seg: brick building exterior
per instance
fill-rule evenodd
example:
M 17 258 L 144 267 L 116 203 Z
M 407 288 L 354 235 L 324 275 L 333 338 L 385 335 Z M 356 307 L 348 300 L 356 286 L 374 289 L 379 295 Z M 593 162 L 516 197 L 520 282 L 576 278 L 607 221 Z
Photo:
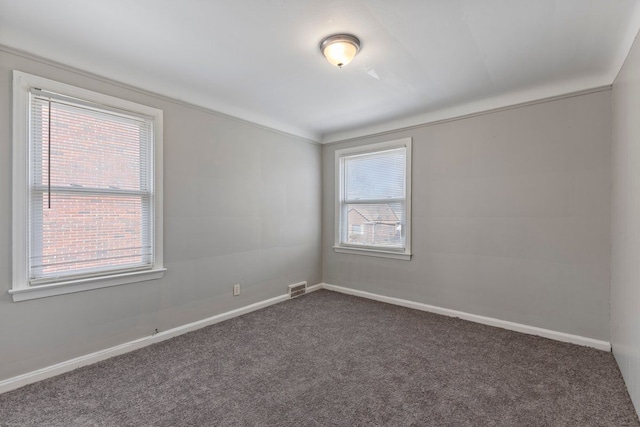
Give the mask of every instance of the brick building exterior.
M 390 246 L 397 247 L 402 245 L 401 228 L 401 222 L 398 214 L 388 205 L 358 205 L 348 209 L 348 243 L 364 245 Z
M 35 184 L 31 203 L 39 205 L 32 209 L 31 227 L 41 227 L 42 233 L 32 232 L 31 257 L 33 275 L 49 276 L 67 272 L 82 273 L 82 271 L 115 265 L 134 265 L 143 262 L 143 222 L 148 196 L 141 194 L 148 185 L 141 170 L 146 155 L 141 136 L 144 129 L 128 120 L 62 104 L 51 104 L 51 126 L 49 131 L 49 103 L 43 103 L 40 107 L 41 125 L 35 129 L 37 142 L 32 153 L 37 163 L 32 180 Z

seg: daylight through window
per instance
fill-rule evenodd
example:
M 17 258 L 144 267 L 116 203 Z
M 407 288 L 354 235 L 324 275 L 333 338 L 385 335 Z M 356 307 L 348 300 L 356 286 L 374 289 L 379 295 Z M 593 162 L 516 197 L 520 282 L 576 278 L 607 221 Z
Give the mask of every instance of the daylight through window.
M 406 139 L 356 148 L 336 151 L 337 189 L 337 215 L 336 248 L 337 252 L 348 251 L 358 251 L 365 254 L 382 254 L 386 256 L 406 259 L 410 254 L 410 173 L 411 139 Z
M 31 145 L 30 244 L 30 284 L 62 277 L 98 273 L 103 271 L 150 267 L 153 261 L 151 207 L 153 188 L 151 172 L 152 140 L 152 120 L 119 114 L 80 104 L 43 91 L 32 91 L 30 138 Z
M 155 231 L 157 215 L 155 170 L 156 126 L 161 115 L 149 115 L 75 96 L 60 91 L 30 85 L 21 87 L 28 112 L 25 140 L 28 170 L 24 172 L 25 196 L 14 200 L 18 211 L 23 197 L 26 217 L 24 221 L 25 235 L 23 269 L 26 276 L 14 284 L 14 290 L 42 285 L 151 270 L 158 267 L 156 235 Z M 20 247 L 19 235 L 15 235 L 13 243 Z M 22 74 L 24 80 L 37 77 Z

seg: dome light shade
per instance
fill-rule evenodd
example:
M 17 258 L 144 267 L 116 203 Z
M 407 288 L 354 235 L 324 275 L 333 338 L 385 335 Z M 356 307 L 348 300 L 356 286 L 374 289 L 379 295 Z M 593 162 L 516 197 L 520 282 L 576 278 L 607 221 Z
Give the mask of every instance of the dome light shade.
M 341 68 L 350 63 L 358 52 L 360 48 L 360 40 L 355 36 L 344 34 L 330 36 L 322 40 L 320 44 L 320 49 L 323 54 L 329 63 L 340 68 Z

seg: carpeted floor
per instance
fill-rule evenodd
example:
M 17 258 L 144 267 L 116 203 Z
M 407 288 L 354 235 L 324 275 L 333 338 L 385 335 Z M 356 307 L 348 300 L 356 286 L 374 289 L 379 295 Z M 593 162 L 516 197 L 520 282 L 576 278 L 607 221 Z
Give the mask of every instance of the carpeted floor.
M 0 396 L 0 426 L 372 426 L 640 426 L 617 367 L 610 353 L 326 291 L 320 291 L 292 300 L 4 394 Z

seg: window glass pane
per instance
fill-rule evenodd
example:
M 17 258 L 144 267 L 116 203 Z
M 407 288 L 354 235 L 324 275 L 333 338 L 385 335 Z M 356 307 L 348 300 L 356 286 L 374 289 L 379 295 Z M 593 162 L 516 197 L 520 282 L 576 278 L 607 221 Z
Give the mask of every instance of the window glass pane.
M 152 262 L 151 241 L 142 233 L 148 227 L 145 212 L 149 203 L 148 197 L 95 194 L 73 194 L 51 193 L 51 208 L 48 208 L 48 194 L 34 192 L 31 201 L 33 206 L 31 224 L 42 233 L 32 233 L 31 279 L 62 276 L 72 274 L 84 274 L 117 268 L 121 269 L 148 265 Z
M 81 107 L 35 97 L 32 118 L 32 132 L 35 161 L 33 173 L 34 183 L 64 187 L 139 190 L 146 190 L 149 184 L 147 167 L 148 161 L 148 142 L 151 137 L 151 122 L 127 118 L 105 112 L 98 112 Z M 49 116 L 52 120 L 49 129 Z
M 345 200 L 365 200 L 395 198 L 405 198 L 405 172 L 406 164 L 404 148 L 347 157 L 344 160 Z
M 404 234 L 403 225 L 405 222 L 405 203 L 388 203 L 386 204 L 346 204 L 347 230 L 347 238 L 345 243 L 352 245 L 373 246 L 377 246 L 389 248 L 404 248 Z
M 29 227 L 30 241 L 29 253 L 30 271 L 29 279 L 35 284 L 44 283 L 48 280 L 62 280 L 68 277 L 153 266 L 152 160 L 152 120 L 103 110 L 98 106 L 80 104 L 33 94 L 31 101 L 30 137 L 31 145 L 31 186 Z

